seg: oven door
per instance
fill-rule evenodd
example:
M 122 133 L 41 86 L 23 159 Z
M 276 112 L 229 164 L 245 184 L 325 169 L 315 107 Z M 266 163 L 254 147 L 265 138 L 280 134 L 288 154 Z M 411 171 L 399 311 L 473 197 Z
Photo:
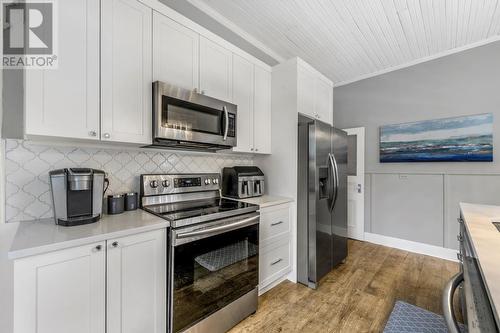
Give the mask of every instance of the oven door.
M 171 276 L 170 323 L 171 332 L 179 332 L 188 328 L 253 290 L 258 286 L 258 263 L 259 213 L 252 213 L 231 218 L 175 230 L 171 231 L 170 272 Z
M 233 147 L 237 145 L 236 134 L 236 105 L 229 103 L 168 84 L 160 82 L 153 83 L 154 99 L 154 110 L 153 114 L 154 124 L 154 138 L 156 142 L 164 140 L 214 145 L 224 147 Z

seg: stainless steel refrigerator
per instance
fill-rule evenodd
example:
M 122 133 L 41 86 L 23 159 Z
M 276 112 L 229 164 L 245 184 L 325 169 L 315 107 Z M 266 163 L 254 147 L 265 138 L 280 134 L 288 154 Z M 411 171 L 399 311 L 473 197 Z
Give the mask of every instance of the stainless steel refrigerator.
M 336 266 L 344 261 L 347 256 L 347 156 L 348 146 L 346 133 L 323 122 L 299 115 L 298 138 L 298 176 L 297 231 L 297 265 L 299 282 L 312 288 L 316 288 L 320 280 Z

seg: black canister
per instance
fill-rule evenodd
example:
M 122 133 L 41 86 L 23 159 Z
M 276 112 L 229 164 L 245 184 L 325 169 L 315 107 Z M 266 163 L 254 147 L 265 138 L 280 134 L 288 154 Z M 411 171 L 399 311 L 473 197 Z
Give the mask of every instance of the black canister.
M 108 209 L 107 213 L 110 214 L 119 214 L 124 212 L 124 208 L 125 204 L 124 196 L 120 194 L 116 195 L 108 195 L 107 199 L 108 203 Z
M 128 211 L 136 210 L 138 207 L 138 194 L 135 192 L 131 192 L 133 193 L 126 193 L 125 196 L 125 210 Z

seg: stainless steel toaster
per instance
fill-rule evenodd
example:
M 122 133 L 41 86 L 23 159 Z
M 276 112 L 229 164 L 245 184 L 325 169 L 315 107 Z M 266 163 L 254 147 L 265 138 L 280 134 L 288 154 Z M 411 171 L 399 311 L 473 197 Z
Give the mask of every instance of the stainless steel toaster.
M 236 166 L 234 167 L 224 168 L 222 174 L 222 195 L 227 197 L 240 198 L 258 197 L 264 194 L 265 182 L 264 174 L 257 166 Z

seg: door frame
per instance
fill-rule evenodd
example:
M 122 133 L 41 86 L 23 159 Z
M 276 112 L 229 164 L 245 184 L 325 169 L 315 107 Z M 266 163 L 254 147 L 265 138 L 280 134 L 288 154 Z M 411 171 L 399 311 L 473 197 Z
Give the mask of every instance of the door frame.
M 365 189 L 365 127 L 359 127 L 355 128 L 343 129 L 349 135 L 356 135 L 357 139 L 356 150 L 356 172 L 358 179 L 357 184 L 357 188 L 352 190 L 360 191 L 357 200 L 356 210 L 357 222 L 353 228 L 348 225 L 348 237 L 353 239 L 364 240 L 364 236 L 365 212 L 364 213 L 365 205 L 364 191 Z M 349 186 L 348 188 L 348 198 L 349 196 Z M 348 176 L 348 178 L 354 176 Z

